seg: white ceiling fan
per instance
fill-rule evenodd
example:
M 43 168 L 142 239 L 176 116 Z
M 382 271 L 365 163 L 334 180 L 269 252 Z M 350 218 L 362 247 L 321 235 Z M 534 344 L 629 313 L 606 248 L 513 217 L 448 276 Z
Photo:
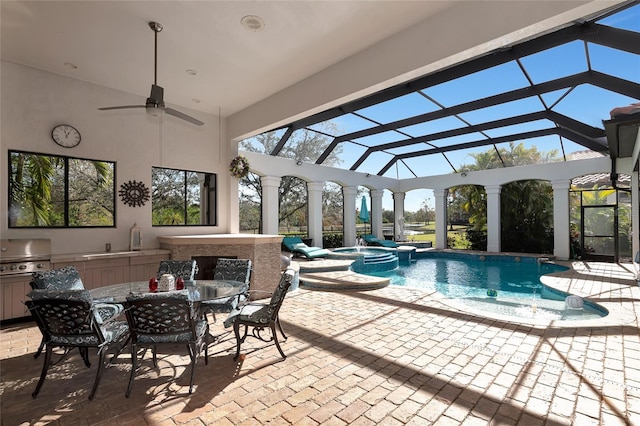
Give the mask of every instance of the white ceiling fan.
M 149 26 L 154 32 L 155 45 L 154 46 L 154 82 L 151 87 L 150 95 L 147 99 L 145 105 L 129 105 L 97 108 L 100 110 L 114 110 L 123 109 L 146 108 L 149 113 L 156 109 L 163 111 L 168 114 L 187 121 L 193 124 L 200 126 L 204 124 L 203 122 L 192 117 L 186 114 L 171 108 L 165 106 L 164 100 L 163 98 L 164 90 L 161 86 L 157 85 L 157 43 L 158 33 L 163 29 L 162 25 L 156 22 L 149 22 Z

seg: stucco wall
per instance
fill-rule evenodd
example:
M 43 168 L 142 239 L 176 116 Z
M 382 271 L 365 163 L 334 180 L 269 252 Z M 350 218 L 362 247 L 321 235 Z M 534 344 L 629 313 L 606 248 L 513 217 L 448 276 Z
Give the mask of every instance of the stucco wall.
M 53 254 L 104 251 L 106 243 L 111 243 L 112 251 L 127 250 L 129 243 L 129 228 L 135 223 L 143 229 L 143 248 L 159 248 L 157 236 L 181 234 L 207 234 L 229 232 L 232 203 L 228 202 L 230 195 L 229 186 L 234 185 L 233 195 L 237 198 L 237 190 L 227 170 L 232 153 L 228 144 L 220 144 L 220 139 L 225 140 L 224 121 L 216 116 L 182 108 L 178 109 L 205 122 L 200 128 L 171 116 L 155 117 L 147 115 L 144 110 L 98 111 L 98 107 L 121 105 L 144 104 L 146 97 L 110 89 L 11 63 L 1 61 L 0 202 L 0 233 L 3 238 L 51 238 Z M 116 162 L 117 191 L 122 183 L 132 180 L 141 181 L 151 188 L 151 166 L 158 166 L 214 173 L 218 174 L 218 226 L 182 227 L 151 227 L 151 200 L 141 207 L 126 206 L 117 196 L 116 209 L 116 228 L 86 229 L 8 229 L 7 212 L 8 149 L 22 150 L 34 152 Z M 71 124 L 82 133 L 82 141 L 76 148 L 61 148 L 53 142 L 50 135 L 53 127 L 60 123 Z M 170 101 L 170 91 L 164 95 Z M 148 90 L 145 84 L 141 91 Z

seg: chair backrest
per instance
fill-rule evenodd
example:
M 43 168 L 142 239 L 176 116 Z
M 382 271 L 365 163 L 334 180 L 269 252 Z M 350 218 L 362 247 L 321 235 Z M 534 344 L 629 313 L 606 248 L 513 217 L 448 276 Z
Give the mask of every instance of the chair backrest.
M 218 258 L 215 269 L 214 276 L 214 280 L 226 280 L 242 282 L 249 286 L 251 274 L 251 259 L 236 259 Z
M 32 289 L 65 290 L 82 290 L 84 287 L 80 275 L 75 266 L 71 265 L 63 268 L 44 271 L 33 272 L 30 284 Z
M 175 278 L 181 277 L 185 280 L 194 280 L 198 270 L 196 259 L 190 260 L 164 260 L 160 262 L 159 268 L 157 274 L 158 279 L 164 274 L 170 274 L 175 276 Z
M 165 343 L 191 341 L 196 339 L 194 321 L 197 315 L 194 309 L 187 290 L 181 290 L 158 293 L 132 294 L 128 296 L 125 310 L 132 339 L 137 343 Z
M 25 302 L 46 338 L 54 343 L 78 346 L 93 346 L 98 345 L 105 341 L 99 326 L 100 321 L 90 294 L 88 290 L 34 290 L 27 295 L 33 300 Z
M 298 248 L 308 248 L 308 246 L 304 243 L 300 237 L 284 237 L 282 241 L 282 243 L 286 248 L 287 250 L 292 251 L 296 250 Z
M 282 304 L 294 277 L 295 272 L 291 269 L 287 269 L 281 276 L 280 280 L 278 284 L 273 293 L 267 309 L 268 316 L 271 320 L 275 320 L 282 305 Z

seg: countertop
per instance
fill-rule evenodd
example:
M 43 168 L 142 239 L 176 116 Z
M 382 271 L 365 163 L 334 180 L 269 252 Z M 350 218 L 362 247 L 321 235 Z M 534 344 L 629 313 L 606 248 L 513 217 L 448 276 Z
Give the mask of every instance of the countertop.
M 104 252 L 82 253 L 61 254 L 53 255 L 51 257 L 51 262 L 53 263 L 100 260 L 137 257 L 145 256 L 164 255 L 169 259 L 172 251 L 164 249 L 145 249 L 147 250 L 131 251 L 120 251 Z

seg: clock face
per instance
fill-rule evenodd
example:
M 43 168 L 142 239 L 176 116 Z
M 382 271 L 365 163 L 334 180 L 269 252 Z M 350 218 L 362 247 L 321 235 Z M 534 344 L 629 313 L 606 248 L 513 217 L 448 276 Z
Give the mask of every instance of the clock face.
M 52 137 L 55 142 L 59 145 L 63 147 L 69 148 L 77 146 L 81 140 L 81 136 L 78 130 L 73 127 L 69 125 L 63 124 L 55 127 L 52 131 Z

